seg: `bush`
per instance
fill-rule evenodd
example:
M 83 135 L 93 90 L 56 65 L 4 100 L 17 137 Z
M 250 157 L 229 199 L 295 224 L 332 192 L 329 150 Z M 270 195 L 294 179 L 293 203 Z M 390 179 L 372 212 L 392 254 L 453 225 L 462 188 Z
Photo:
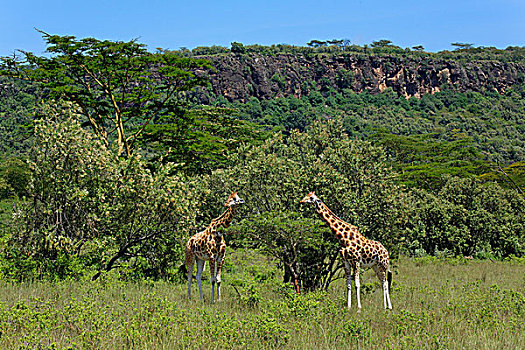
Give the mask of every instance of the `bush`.
M 178 176 L 170 176 L 171 169 L 169 165 L 160 167 L 153 175 L 138 156 L 119 158 L 102 144 L 81 128 L 77 122 L 68 118 L 62 121 L 55 114 L 56 120 L 43 120 L 37 123 L 35 131 L 36 142 L 31 154 L 30 164 L 32 175 L 28 188 L 29 200 L 19 207 L 15 214 L 17 218 L 14 222 L 3 253 L 8 265 L 17 266 L 17 261 L 36 261 L 42 270 L 54 271 L 62 277 L 61 270 L 67 275 L 78 269 L 69 269 L 74 261 L 99 271 L 107 271 L 126 264 L 148 275 L 165 276 L 177 259 L 172 254 L 182 255 L 182 238 L 187 230 L 194 226 L 196 208 L 190 205 L 193 196 L 190 181 Z M 65 265 L 63 269 L 57 265 Z M 51 110 L 51 114 L 58 112 Z
M 525 252 L 525 200 L 515 191 L 502 188 L 497 183 L 483 183 L 478 180 L 453 177 L 445 177 L 443 186 L 435 196 L 423 190 L 411 190 L 407 197 L 407 243 L 406 247 L 412 255 L 422 249 L 429 254 L 435 254 L 447 251 L 454 255 L 476 256 L 481 257 L 506 257 L 511 255 L 522 256 Z
M 23 158 L 17 157 L 11 157 L 4 160 L 0 159 L 0 200 L 15 197 L 21 198 L 27 195 L 26 187 L 29 180 L 30 174 L 27 163 Z

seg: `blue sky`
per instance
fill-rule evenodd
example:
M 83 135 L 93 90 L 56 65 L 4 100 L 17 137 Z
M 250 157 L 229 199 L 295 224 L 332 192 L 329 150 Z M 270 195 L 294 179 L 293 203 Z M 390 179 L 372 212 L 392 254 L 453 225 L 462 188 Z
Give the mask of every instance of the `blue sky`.
M 405 1 L 369 0 L 300 0 L 269 0 L 256 2 L 232 0 L 199 1 L 125 0 L 87 0 L 83 1 L 37 0 L 0 0 L 2 14 L 0 24 L 0 56 L 11 55 L 16 48 L 42 55 L 45 45 L 40 35 L 34 28 L 53 34 L 125 41 L 137 39 L 152 51 L 156 48 L 174 49 L 216 45 L 230 47 L 231 42 L 266 45 L 285 44 L 304 46 L 311 40 L 350 39 L 353 44 L 363 45 L 382 39 L 391 40 L 394 44 L 403 47 L 423 45 L 428 52 L 452 49 L 451 42 L 471 43 L 475 46 L 494 46 L 500 48 L 511 46 L 525 46 L 525 0 L 409 0 Z

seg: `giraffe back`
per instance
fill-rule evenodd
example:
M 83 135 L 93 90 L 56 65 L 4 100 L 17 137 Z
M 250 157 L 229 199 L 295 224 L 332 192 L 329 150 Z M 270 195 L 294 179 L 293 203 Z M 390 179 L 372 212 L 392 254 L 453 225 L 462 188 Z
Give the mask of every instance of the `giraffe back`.
M 224 255 L 226 244 L 223 236 L 214 234 L 207 229 L 192 236 L 188 241 L 186 248 L 187 253 L 192 252 L 195 258 L 202 260 L 216 259 L 219 255 Z

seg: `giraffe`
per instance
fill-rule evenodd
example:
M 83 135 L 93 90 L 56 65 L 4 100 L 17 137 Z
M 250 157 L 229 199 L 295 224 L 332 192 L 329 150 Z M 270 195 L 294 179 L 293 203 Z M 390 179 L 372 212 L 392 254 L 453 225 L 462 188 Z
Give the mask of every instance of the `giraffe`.
M 389 267 L 389 253 L 380 242 L 374 241 L 366 238 L 360 234 L 357 227 L 347 223 L 339 218 L 316 196 L 313 191 L 304 198 L 299 203 L 313 203 L 317 212 L 324 221 L 328 224 L 332 231 L 339 239 L 341 246 L 341 253 L 343 258 L 348 290 L 347 301 L 347 307 L 351 309 L 352 271 L 356 289 L 358 310 L 361 310 L 359 268 L 361 267 L 372 267 L 376 274 L 382 285 L 383 293 L 384 308 L 392 309 L 389 292 L 392 279 L 392 274 Z
M 201 279 L 204 268 L 205 261 L 209 262 L 211 278 L 211 303 L 214 303 L 214 296 L 215 282 L 217 285 L 217 300 L 220 301 L 221 297 L 220 291 L 221 279 L 221 270 L 224 259 L 226 244 L 222 233 L 218 231 L 219 226 L 227 227 L 229 226 L 237 210 L 237 205 L 245 203 L 237 194 L 237 192 L 233 192 L 228 198 L 225 204 L 227 208 L 222 215 L 212 220 L 208 227 L 205 230 L 194 235 L 190 238 L 186 246 L 185 257 L 185 262 L 187 270 L 188 286 L 188 299 L 191 299 L 191 285 L 193 266 L 196 260 L 197 264 L 197 273 L 196 278 L 199 286 L 200 298 L 203 299 Z

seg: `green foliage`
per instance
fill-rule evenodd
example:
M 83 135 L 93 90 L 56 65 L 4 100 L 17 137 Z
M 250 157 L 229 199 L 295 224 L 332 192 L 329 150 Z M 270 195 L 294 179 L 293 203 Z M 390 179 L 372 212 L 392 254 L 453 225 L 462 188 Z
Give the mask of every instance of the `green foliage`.
M 489 165 L 482 157 L 479 151 L 474 147 L 471 139 L 466 138 L 450 141 L 439 140 L 437 134 L 429 134 L 405 136 L 391 134 L 377 133 L 373 138 L 376 143 L 385 147 L 395 168 L 399 173 L 401 182 L 407 186 L 433 190 L 442 187 L 443 174 L 465 177 L 473 177 L 481 174 L 487 170 Z
M 499 166 L 497 170 L 493 170 L 492 172 L 485 173 L 480 176 L 481 179 L 485 181 L 497 181 L 503 187 L 511 188 L 515 190 L 519 193 L 523 195 L 525 192 L 525 161 L 519 161 L 511 164 L 503 168 Z
M 238 224 L 240 234 L 245 236 L 264 252 L 277 260 L 284 271 L 284 282 L 292 284 L 295 288 L 309 291 L 317 289 L 327 289 L 330 283 L 335 279 L 338 268 L 340 268 L 338 258 L 338 242 L 327 227 L 324 227 L 323 222 L 317 219 L 305 218 L 294 213 L 290 214 L 270 211 L 262 213 L 261 215 L 244 219 Z
M 31 175 L 27 163 L 23 158 L 17 157 L 11 157 L 4 159 L 0 159 L 0 200 L 14 197 L 21 198 L 25 196 L 27 192 L 27 184 Z
M 43 93 L 41 89 L 35 84 L 12 78 L 0 75 L 0 153 L 3 157 L 12 156 L 22 156 L 30 145 L 30 136 L 32 116 L 38 108 L 38 102 L 42 97 Z
M 450 177 L 445 179 L 445 183 L 436 195 L 420 190 L 411 190 L 406 199 L 406 247 L 412 254 L 419 255 L 423 253 L 432 254 L 459 255 L 485 257 L 503 257 L 513 255 L 522 256 L 525 252 L 525 199 L 514 191 L 505 189 L 493 183 L 484 184 L 472 179 L 465 179 Z
M 379 53 L 394 54 L 398 53 L 402 53 L 406 52 L 401 47 L 393 45 L 392 41 L 384 39 L 381 40 L 372 42 L 371 44 L 371 48 L 372 48 L 374 52 Z
M 325 95 L 314 85 L 305 83 L 308 87 L 301 98 L 291 96 L 267 100 L 259 100 L 253 96 L 247 103 L 225 103 L 225 105 L 238 109 L 240 118 L 258 123 L 284 127 L 289 132 L 295 129 L 303 131 L 320 115 L 342 117 L 346 132 L 353 137 L 372 140 L 377 144 L 385 146 L 389 157 L 405 184 L 429 189 L 438 188 L 440 175 L 445 174 L 466 177 L 477 176 L 495 169 L 494 163 L 506 164 L 522 162 L 525 157 L 525 139 L 520 117 L 525 111 L 523 104 L 519 103 L 522 94 L 515 91 L 518 96 L 486 93 L 462 93 L 444 90 L 433 95 L 427 94 L 420 99 L 400 97 L 390 89 L 374 95 L 368 92 L 356 93 L 346 88 Z M 341 70 L 336 80 L 337 84 L 347 84 L 356 78 Z M 524 182 L 522 172 L 515 172 L 514 182 L 520 183 Z M 502 185 L 510 187 L 504 176 L 496 176 Z
M 147 271 L 143 273 L 157 277 L 166 276 L 175 262 L 169 255 L 182 253 L 180 238 L 194 225 L 196 207 L 191 206 L 192 196 L 191 186 L 185 179 L 178 176 L 169 176 L 172 172 L 169 166 L 160 167 L 153 175 L 137 155 L 123 159 L 118 158 L 89 133 L 83 130 L 74 118 L 63 121 L 40 121 L 35 128 L 36 140 L 30 163 L 32 175 L 27 191 L 30 200 L 17 207 L 11 233 L 6 239 L 6 244 L 3 258 L 12 266 L 24 261 L 30 264 L 38 263 L 44 271 L 43 275 L 56 273 L 57 277 L 76 274 L 75 264 L 82 264 L 93 269 L 108 271 L 123 264 Z M 8 271 L 14 279 L 24 278 L 25 271 L 18 271 Z
M 381 240 L 390 248 L 395 246 L 400 232 L 396 222 L 396 188 L 393 182 L 393 175 L 385 165 L 383 150 L 366 142 L 350 140 L 344 131 L 341 121 L 333 120 L 321 120 L 314 123 L 307 132 L 293 132 L 288 136 L 277 134 L 259 146 L 243 147 L 232 158 L 232 168 L 213 173 L 209 181 L 212 195 L 230 190 L 238 190 L 247 202 L 242 214 L 243 220 L 233 225 L 231 229 L 245 234 L 232 237 L 232 244 L 238 237 L 253 236 L 253 244 L 261 246 L 281 263 L 290 282 L 297 279 L 304 289 L 311 290 L 318 288 L 326 289 L 334 278 L 339 267 L 337 243 L 327 229 L 320 228 L 324 225 L 312 209 L 300 206 L 298 201 L 313 189 L 342 218 L 357 225 L 367 237 Z
M 231 44 L 231 52 L 233 53 L 237 53 L 241 54 L 246 52 L 246 48 L 245 50 L 243 43 L 233 42 Z
M 378 349 L 506 349 L 522 349 L 525 345 L 524 333 L 525 301 L 523 294 L 525 265 L 521 263 L 481 261 L 472 260 L 460 265 L 451 264 L 446 260 L 430 261 L 422 265 L 417 261 L 404 258 L 396 262 L 396 292 L 393 296 L 394 308 L 391 312 L 378 312 L 377 303 L 382 299 L 380 287 L 363 297 L 363 310 L 359 313 L 345 309 L 344 298 L 346 287 L 343 281 L 332 284 L 333 294 L 320 291 L 306 294 L 296 294 L 288 288 L 273 288 L 270 284 L 259 283 L 261 297 L 256 307 L 236 301 L 234 290 L 225 283 L 223 302 L 212 305 L 186 300 L 186 285 L 155 281 L 123 282 L 114 274 L 109 274 L 94 282 L 83 281 L 37 282 L 13 284 L 0 281 L 0 349 L 36 348 L 41 349 L 66 349 L 89 348 L 105 349 L 128 348 L 203 349 L 214 347 L 238 349 L 351 349 L 355 348 Z M 233 252 L 232 258 L 249 253 L 259 269 L 265 269 L 265 258 L 256 252 Z M 249 280 L 252 272 L 252 265 L 246 270 L 239 269 L 239 278 Z
M 221 108 L 195 108 L 189 111 L 181 109 L 177 112 L 163 117 L 147 126 L 141 138 L 141 142 L 145 148 L 154 153 L 149 162 L 154 165 L 170 162 L 175 164 L 175 168 L 188 174 L 203 174 L 228 165 L 227 155 L 244 143 L 257 144 L 269 137 L 269 132 L 262 127 L 252 123 L 231 117 L 233 110 Z
M 351 44 L 350 39 L 317 40 L 313 39 L 304 46 L 281 44 L 267 46 L 255 44 L 251 45 L 245 45 L 238 43 L 232 43 L 232 48 L 243 50 L 243 52 L 267 55 L 289 54 L 310 57 L 316 55 L 339 55 L 347 54 L 362 57 L 366 54 L 372 56 L 388 56 L 398 58 L 421 58 L 441 60 L 449 60 L 470 62 L 475 61 L 494 61 L 524 63 L 525 55 L 525 47 L 510 46 L 505 49 L 499 49 L 495 47 L 475 47 L 471 44 L 457 43 L 451 45 L 458 47 L 454 51 L 428 52 L 423 51 L 423 47 L 419 45 L 409 48 L 402 48 L 393 44 L 390 40 L 382 39 L 362 46 Z M 214 45 L 209 47 L 196 47 L 191 52 L 191 56 L 200 56 L 223 55 L 229 52 L 229 48 Z M 187 49 L 183 48 L 172 53 L 187 54 Z
M 200 46 L 195 48 L 191 51 L 194 56 L 202 56 L 220 54 L 225 54 L 229 52 L 228 48 L 215 45 L 214 45 L 210 47 L 204 47 Z
M 77 39 L 73 36 L 52 35 L 41 32 L 46 43 L 49 56 L 38 56 L 29 52 L 22 52 L 22 57 L 3 57 L 0 72 L 4 75 L 12 76 L 32 82 L 36 82 L 49 91 L 49 98 L 69 101 L 79 105 L 81 116 L 80 120 L 90 126 L 94 134 L 108 146 L 112 140 L 117 144 L 119 155 L 123 153 L 130 155 L 136 140 L 149 122 L 183 105 L 183 93 L 204 84 L 204 80 L 194 73 L 194 69 L 207 69 L 211 67 L 208 61 L 182 57 L 177 54 L 166 52 L 149 53 L 144 46 L 134 41 L 126 42 L 103 41 L 92 38 Z
M 453 46 L 457 48 L 454 50 L 462 50 L 467 51 L 473 48 L 473 44 L 469 43 L 462 43 L 456 42 L 451 44 Z
M 227 273 L 227 284 L 235 290 L 235 297 L 241 306 L 246 306 L 250 308 L 257 308 L 263 300 L 263 294 L 265 290 L 272 288 L 276 280 L 277 273 L 277 269 L 273 263 L 273 259 L 268 255 L 263 255 L 257 250 L 237 249 L 232 254 L 228 253 L 224 267 Z

